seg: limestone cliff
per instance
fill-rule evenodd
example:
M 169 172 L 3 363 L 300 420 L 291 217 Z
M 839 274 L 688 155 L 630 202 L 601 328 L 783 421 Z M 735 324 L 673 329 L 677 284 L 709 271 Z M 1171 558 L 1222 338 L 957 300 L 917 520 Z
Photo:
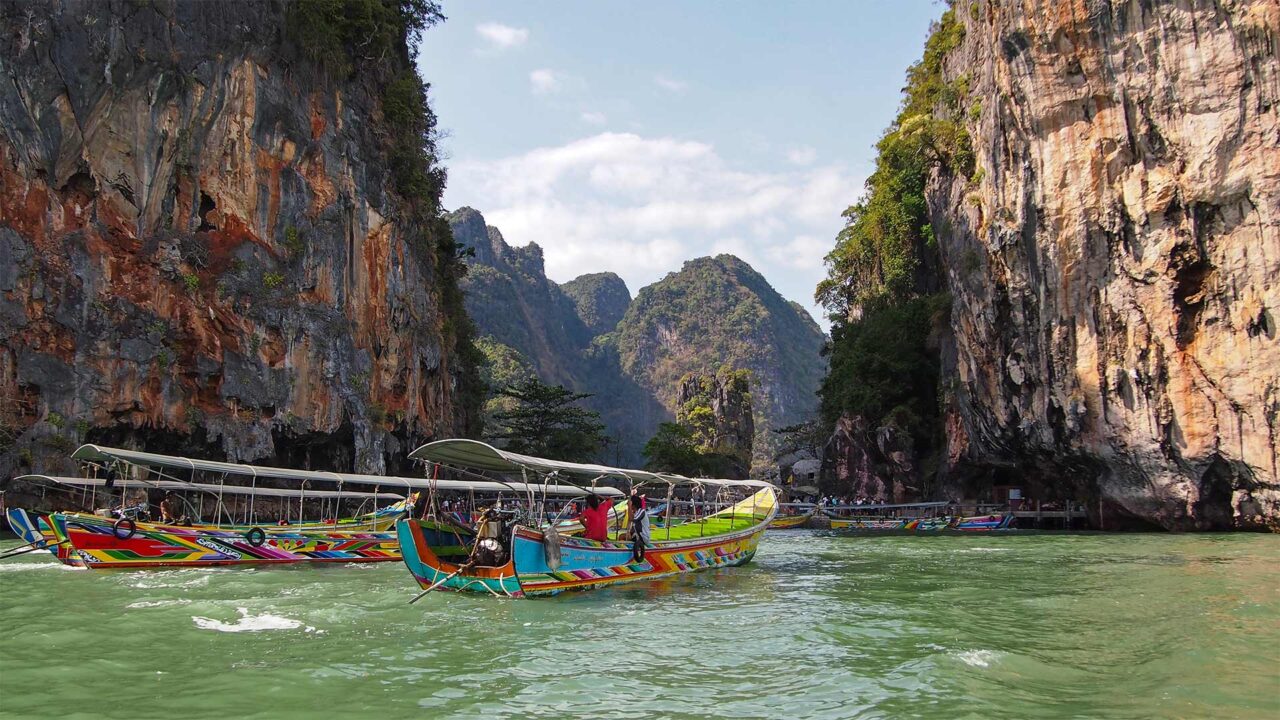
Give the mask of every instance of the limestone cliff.
M 0 473 L 65 470 L 59 460 L 78 442 L 94 441 L 265 462 L 377 472 L 401 468 L 406 452 L 423 439 L 470 432 L 476 417 L 466 320 L 457 297 L 452 243 L 435 210 L 443 173 L 420 154 L 434 123 L 422 102 L 407 37 L 415 21 L 396 2 L 368 3 L 378 28 L 360 31 L 385 43 L 371 56 L 343 38 L 342 18 L 306 16 L 308 31 L 334 43 L 337 53 L 304 53 L 295 14 L 320 8 L 286 3 L 157 2 L 6 2 L 0 10 L 0 387 L 6 435 Z
M 952 297 L 950 351 L 943 355 L 954 403 L 947 430 L 953 472 L 995 467 L 1005 480 L 1071 487 L 1105 511 L 1104 526 L 1129 516 L 1176 528 L 1255 528 L 1280 524 L 1277 433 L 1280 429 L 1280 6 L 1275 0 L 1159 2 L 979 2 L 955 5 L 965 38 L 945 59 L 948 78 L 966 77 L 972 106 L 967 118 L 978 168 L 973 178 L 936 175 L 930 189 L 931 211 Z
M 690 430 L 700 453 L 725 459 L 722 476 L 739 479 L 748 477 L 752 467 L 753 445 L 755 433 L 749 373 L 728 370 L 712 374 L 688 374 L 681 380 L 676 400 L 676 421 Z
M 615 339 L 607 318 L 619 316 L 617 301 L 630 295 L 620 278 L 585 277 L 573 282 L 576 297 L 546 276 L 541 248 L 535 244 L 519 247 L 509 246 L 498 229 L 487 225 L 481 213 L 471 208 L 461 208 L 447 216 L 458 243 L 472 253 L 465 279 L 466 306 L 483 337 L 481 344 L 488 361 L 486 371 L 491 383 L 501 385 L 521 379 L 530 370 L 542 380 L 592 395 L 582 405 L 600 414 L 612 443 L 602 461 L 637 466 L 644 461 L 640 451 L 659 423 L 671 416 L 647 390 L 622 373 Z
M 822 334 L 816 323 L 797 304 L 786 301 L 751 267 L 732 255 L 697 259 L 640 292 L 633 302 L 623 280 L 610 273 L 589 274 L 560 285 L 546 277 L 541 248 L 534 244 L 514 248 L 475 209 L 464 207 L 448 215 L 455 239 L 471 256 L 464 284 L 467 308 L 474 318 L 489 360 L 488 377 L 518 379 L 530 368 L 543 380 L 595 395 L 582 404 L 600 413 L 614 442 L 605 461 L 640 465 L 645 461 L 640 451 L 662 423 L 678 413 L 682 380 L 687 373 L 714 375 L 723 365 L 751 370 L 756 380 L 755 459 L 762 472 L 771 465 L 778 442 L 769 430 L 809 419 L 817 402 L 814 393 L 822 375 Z
M 725 365 L 750 371 L 754 378 L 755 440 L 755 466 L 762 473 L 771 468 L 779 443 L 770 431 L 810 419 L 818 403 L 815 395 L 826 365 L 820 354 L 825 338 L 819 327 L 803 309 L 781 297 L 756 270 L 732 255 L 693 259 L 658 282 L 641 290 L 618 328 L 618 344 L 624 371 L 652 392 L 672 411 L 676 411 L 681 379 L 688 373 L 713 374 Z

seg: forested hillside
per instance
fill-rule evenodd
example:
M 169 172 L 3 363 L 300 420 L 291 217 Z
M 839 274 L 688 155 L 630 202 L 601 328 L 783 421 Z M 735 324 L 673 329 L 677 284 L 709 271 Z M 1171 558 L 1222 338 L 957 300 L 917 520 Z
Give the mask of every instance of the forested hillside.
M 641 449 L 659 423 L 669 418 L 669 412 L 656 402 L 653 395 L 622 373 L 609 318 L 619 316 L 630 296 L 619 277 L 603 274 L 586 276 L 565 285 L 575 292 L 575 298 L 545 275 L 541 248 L 534 243 L 520 248 L 508 245 L 497 228 L 487 226 L 481 214 L 472 208 L 461 208 L 448 216 L 457 243 L 473 252 L 463 284 L 467 307 L 482 336 L 478 344 L 489 359 L 483 371 L 491 389 L 501 388 L 534 375 L 548 383 L 564 386 L 576 392 L 592 394 L 581 403 L 600 414 L 611 442 L 600 461 L 638 465 L 642 462 Z
M 781 297 L 757 271 L 735 256 L 721 255 L 687 261 L 682 269 L 641 290 L 616 331 L 623 370 L 674 411 L 683 378 L 688 373 L 715 374 L 723 365 L 751 372 L 756 435 L 754 463 L 759 469 L 771 465 L 779 443 L 772 430 L 809 419 L 817 406 L 816 391 L 826 368 L 821 352 L 825 339 L 819 327 L 800 306 Z

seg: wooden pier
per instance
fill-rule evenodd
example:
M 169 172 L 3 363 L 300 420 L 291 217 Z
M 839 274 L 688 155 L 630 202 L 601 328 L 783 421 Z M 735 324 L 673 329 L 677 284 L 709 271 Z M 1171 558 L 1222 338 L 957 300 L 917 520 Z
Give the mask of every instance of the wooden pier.
M 1089 529 L 1088 514 L 1082 506 L 1069 506 L 1065 509 L 1045 509 L 1040 501 L 1023 501 L 1017 510 L 1011 510 L 1009 505 L 974 502 L 954 502 L 937 501 L 916 503 L 886 504 L 882 503 L 823 507 L 824 511 L 833 512 L 840 518 L 876 515 L 891 517 L 935 517 L 941 515 L 975 516 L 1010 512 L 1015 516 L 1014 529 L 1077 530 Z M 813 506 L 806 503 L 782 503 L 781 507 L 805 510 Z M 825 517 L 820 513 L 811 520 L 811 524 L 821 526 Z
M 1041 529 L 1086 529 L 1088 520 L 1088 513 L 1082 509 L 1052 510 L 1044 510 L 1038 507 L 1033 510 L 1018 510 L 1012 511 L 1016 519 L 1014 527 Z M 1077 520 L 1082 521 L 1077 526 Z

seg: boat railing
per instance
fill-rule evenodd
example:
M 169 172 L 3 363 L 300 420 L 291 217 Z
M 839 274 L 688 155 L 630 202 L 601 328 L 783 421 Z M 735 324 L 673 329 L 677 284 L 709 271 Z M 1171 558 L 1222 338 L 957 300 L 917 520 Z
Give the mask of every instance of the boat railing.
M 1009 506 L 1004 504 L 984 503 L 961 503 L 941 501 L 914 503 L 876 503 L 825 505 L 818 506 L 825 515 L 837 518 L 862 517 L 877 517 L 901 519 L 987 515 L 1009 512 Z

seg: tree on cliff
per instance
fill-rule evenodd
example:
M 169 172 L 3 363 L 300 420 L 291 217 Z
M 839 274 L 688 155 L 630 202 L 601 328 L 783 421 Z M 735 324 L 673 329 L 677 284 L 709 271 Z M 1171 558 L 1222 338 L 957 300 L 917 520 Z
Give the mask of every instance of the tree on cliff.
M 830 430 L 842 415 L 863 417 L 870 429 L 892 424 L 912 434 L 929 453 L 941 448 L 939 357 L 933 331 L 945 323 L 949 302 L 926 198 L 926 186 L 934 171 L 966 177 L 973 172 L 973 151 L 963 122 L 969 83 L 966 75 L 947 81 L 943 72 L 943 58 L 963 41 L 964 28 L 949 8 L 932 31 L 922 59 L 909 69 L 902 108 L 877 145 L 876 169 L 867 180 L 865 195 L 843 213 L 847 221 L 826 261 L 829 275 L 816 287 L 816 299 L 828 309 L 832 323 L 828 373 L 820 390 L 822 420 Z
M 942 63 L 946 53 L 958 46 L 964 36 L 964 28 L 955 18 L 952 9 L 945 12 L 927 42 L 923 58 L 909 69 L 902 110 L 877 144 L 876 169 L 866 182 L 866 194 L 842 213 L 848 222 L 837 237 L 836 245 L 826 258 L 828 277 L 817 286 L 816 299 L 830 311 L 834 323 L 854 323 L 862 313 L 903 302 L 941 287 L 936 241 L 930 223 L 925 191 L 929 176 L 937 167 L 966 176 L 973 171 L 972 143 L 963 124 L 961 104 L 969 91 L 967 75 L 949 83 L 943 79 Z
M 690 429 L 678 423 L 661 423 L 657 432 L 644 446 L 643 453 L 646 459 L 646 469 L 655 471 L 695 476 L 702 474 L 703 460 Z
M 693 430 L 680 423 L 661 423 L 657 432 L 645 445 L 643 452 L 646 459 L 645 468 L 652 471 L 680 474 L 691 477 L 712 477 L 721 478 L 735 476 L 735 468 L 738 464 L 732 456 L 704 450 L 697 441 Z
M 497 395 L 514 403 L 509 409 L 495 413 L 492 418 L 497 425 L 496 431 L 487 434 L 488 440 L 505 441 L 505 448 L 511 451 L 558 460 L 581 462 L 590 461 L 609 442 L 598 414 L 574 404 L 580 400 L 591 396 L 587 393 L 575 393 L 561 386 L 545 384 L 534 377 L 504 388 Z

